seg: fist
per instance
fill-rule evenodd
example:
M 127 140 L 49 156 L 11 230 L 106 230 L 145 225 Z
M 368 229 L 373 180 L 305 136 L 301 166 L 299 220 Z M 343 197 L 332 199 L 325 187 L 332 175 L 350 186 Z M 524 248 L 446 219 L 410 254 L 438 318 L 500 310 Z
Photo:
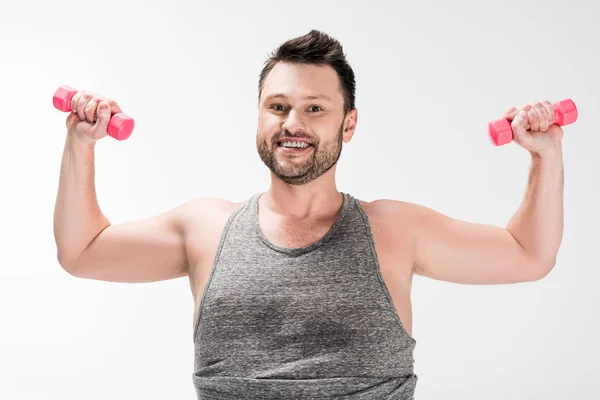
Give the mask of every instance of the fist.
M 538 154 L 556 148 L 561 142 L 563 135 L 563 129 L 558 125 L 554 124 L 555 115 L 553 105 L 548 101 L 538 101 L 519 107 L 513 107 L 505 112 L 503 117 L 510 121 L 514 137 L 514 142 L 534 154 Z
M 118 113 L 122 112 L 120 106 L 113 100 L 91 91 L 81 90 L 74 95 L 71 102 L 71 112 L 66 121 L 68 131 L 85 142 L 93 143 L 108 135 L 108 125 L 112 115 Z

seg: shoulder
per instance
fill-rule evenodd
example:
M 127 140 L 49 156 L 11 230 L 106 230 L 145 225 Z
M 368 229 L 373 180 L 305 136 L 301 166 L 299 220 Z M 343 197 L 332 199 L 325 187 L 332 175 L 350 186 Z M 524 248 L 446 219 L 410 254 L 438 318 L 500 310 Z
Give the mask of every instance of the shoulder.
M 186 215 L 195 214 L 230 213 L 245 204 L 245 201 L 232 201 L 227 199 L 210 197 L 200 198 L 192 199 L 183 203 L 179 207 L 179 213 Z
M 380 199 L 372 201 L 359 200 L 368 217 L 370 229 L 373 235 L 375 246 L 382 268 L 391 266 L 397 271 L 402 270 L 408 273 L 413 272 L 415 252 L 419 234 L 417 213 L 420 206 L 413 203 L 388 199 Z
M 246 203 L 245 201 L 233 201 L 221 198 L 205 197 L 207 198 L 199 198 L 188 200 L 172 210 L 173 216 L 177 223 L 185 232 L 195 228 L 209 227 L 217 225 L 223 225 L 229 217 Z
M 424 206 L 414 203 L 391 199 L 379 199 L 371 201 L 358 200 L 365 211 L 373 228 L 378 230 L 387 235 L 398 235 L 414 237 L 419 231 L 422 226 L 436 214 L 434 211 Z
M 405 222 L 411 220 L 421 212 L 423 207 L 413 203 L 390 199 L 379 199 L 371 201 L 358 200 L 371 220 L 372 219 L 379 221 L 384 224 L 394 224 L 401 220 Z

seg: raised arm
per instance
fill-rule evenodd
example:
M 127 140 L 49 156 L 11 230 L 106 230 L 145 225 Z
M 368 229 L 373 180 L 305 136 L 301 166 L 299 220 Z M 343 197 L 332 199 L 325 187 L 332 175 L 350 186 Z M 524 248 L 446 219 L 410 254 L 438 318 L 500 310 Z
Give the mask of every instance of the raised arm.
M 187 203 L 155 217 L 139 221 L 112 225 L 101 211 L 96 198 L 94 175 L 94 147 L 97 140 L 107 135 L 106 131 L 110 115 L 121 111 L 116 102 L 88 92 L 79 92 L 73 99 L 73 112 L 67 119 L 67 133 L 61 167 L 54 217 L 54 232 L 59 263 L 66 271 L 77 277 L 120 282 L 147 282 L 181 277 L 188 274 L 183 227 L 183 222 L 191 211 L 193 203 Z M 101 104 L 109 107 L 105 110 L 97 109 Z
M 554 114 L 550 102 L 539 102 L 509 110 L 504 116 L 511 121 L 516 143 L 529 150 L 532 159 L 527 190 L 521 205 L 505 228 L 456 220 L 424 207 L 413 205 L 404 205 L 402 215 L 409 220 L 414 233 L 414 273 L 440 280 L 468 284 L 498 284 L 540 280 L 553 269 L 562 239 L 563 229 L 563 193 L 562 128 L 552 124 Z

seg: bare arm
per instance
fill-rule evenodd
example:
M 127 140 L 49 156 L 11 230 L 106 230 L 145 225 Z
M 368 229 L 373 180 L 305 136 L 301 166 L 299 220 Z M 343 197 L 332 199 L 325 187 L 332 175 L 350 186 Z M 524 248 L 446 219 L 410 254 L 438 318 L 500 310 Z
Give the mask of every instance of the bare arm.
M 415 234 L 414 273 L 440 280 L 469 284 L 500 284 L 538 280 L 547 275 L 554 267 L 563 235 L 563 189 L 564 181 L 561 139 L 563 130 L 552 123 L 553 113 L 551 108 L 546 115 L 543 109 L 550 107 L 537 102 L 535 107 L 526 107 L 518 116 L 515 111 L 509 116 L 517 118 L 512 123 L 516 141 L 531 152 L 532 159 L 527 190 L 520 207 L 505 228 L 460 221 L 420 206 L 411 206 L 408 214 Z M 548 116 L 546 122 L 541 121 L 530 114 L 536 112 Z
M 562 240 L 564 224 L 563 192 L 564 186 L 564 173 L 561 143 L 555 151 L 548 152 L 543 155 L 533 155 L 526 194 L 520 207 L 508 224 L 506 228 L 519 243 L 526 253 L 529 259 L 533 260 L 541 269 L 540 274 L 545 275 L 550 272 L 555 263 Z
M 66 137 L 54 217 L 54 231 L 57 248 L 57 257 L 62 267 L 72 275 L 84 278 L 123 282 L 145 282 L 163 280 L 180 277 L 187 275 L 187 264 L 184 240 L 182 218 L 186 210 L 184 205 L 154 217 L 140 221 L 111 225 L 107 218 L 103 215 L 97 202 L 94 179 L 94 144 L 80 140 L 70 132 Z
M 415 232 L 415 245 L 414 270 L 416 274 L 426 276 L 439 280 L 467 284 L 502 284 L 537 280 L 548 274 L 553 269 L 562 238 L 563 226 L 563 209 L 562 194 L 563 180 L 561 155 L 558 153 L 543 159 L 533 157 L 527 191 L 521 206 L 505 228 L 457 220 L 421 206 L 411 206 L 410 216 Z

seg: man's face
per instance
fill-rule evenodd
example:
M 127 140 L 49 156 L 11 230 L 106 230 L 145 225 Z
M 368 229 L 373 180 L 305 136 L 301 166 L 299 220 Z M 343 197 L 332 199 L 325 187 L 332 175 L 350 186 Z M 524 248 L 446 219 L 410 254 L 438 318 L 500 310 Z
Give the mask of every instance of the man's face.
M 274 174 L 286 183 L 298 185 L 310 182 L 321 176 L 335 165 L 340 157 L 343 141 L 348 141 L 353 133 L 356 118 L 354 110 L 348 114 L 355 117 L 345 118 L 343 95 L 339 87 L 339 80 L 334 69 L 328 66 L 283 63 L 279 62 L 272 70 L 265 80 L 259 104 L 259 120 L 256 140 L 259 156 Z

